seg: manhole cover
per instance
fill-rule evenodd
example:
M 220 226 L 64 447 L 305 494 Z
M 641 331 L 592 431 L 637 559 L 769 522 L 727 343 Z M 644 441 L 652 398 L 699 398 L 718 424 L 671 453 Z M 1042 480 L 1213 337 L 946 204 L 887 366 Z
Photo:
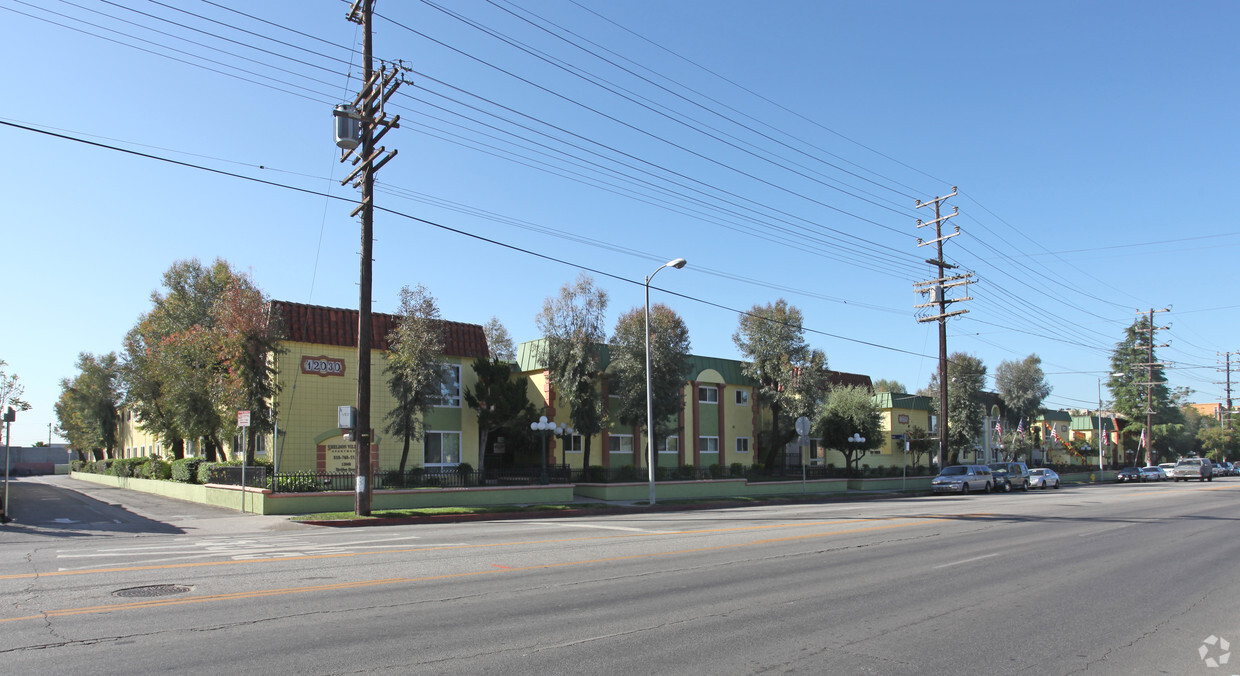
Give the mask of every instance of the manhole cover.
M 118 590 L 112 593 L 114 596 L 123 597 L 152 597 L 172 595 L 191 591 L 192 587 L 181 585 L 176 585 L 168 584 L 166 585 L 153 585 L 129 588 Z

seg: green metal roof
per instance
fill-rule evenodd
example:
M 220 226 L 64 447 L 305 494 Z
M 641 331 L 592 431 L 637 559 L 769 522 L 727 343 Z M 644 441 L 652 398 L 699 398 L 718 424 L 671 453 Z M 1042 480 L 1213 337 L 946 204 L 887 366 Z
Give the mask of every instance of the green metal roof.
M 902 393 L 884 392 L 875 392 L 872 399 L 880 409 L 900 409 L 933 412 L 933 399 L 927 396 Z

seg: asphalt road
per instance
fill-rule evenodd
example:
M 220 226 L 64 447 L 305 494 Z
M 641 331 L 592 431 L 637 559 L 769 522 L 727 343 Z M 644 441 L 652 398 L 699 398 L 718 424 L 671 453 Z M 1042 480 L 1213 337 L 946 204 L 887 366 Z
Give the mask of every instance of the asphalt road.
M 22 511 L 33 497 L 43 522 L 0 527 L 0 672 L 30 674 L 210 671 L 226 673 L 647 674 L 994 674 L 1230 674 L 1240 669 L 1223 661 L 1240 635 L 1237 516 L 1240 477 L 1206 483 L 1103 486 L 986 496 L 932 497 L 579 518 L 326 530 L 145 496 L 134 499 L 59 477 L 39 487 L 25 479 L 18 486 Z M 61 505 L 84 517 L 55 516 Z M 84 490 L 76 499 L 55 484 Z

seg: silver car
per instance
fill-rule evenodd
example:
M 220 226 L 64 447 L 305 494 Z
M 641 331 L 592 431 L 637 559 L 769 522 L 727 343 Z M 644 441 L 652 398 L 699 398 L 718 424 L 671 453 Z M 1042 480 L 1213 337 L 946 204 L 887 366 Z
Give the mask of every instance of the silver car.
M 1061 481 L 1059 476 L 1053 469 L 1045 468 L 1034 468 L 1029 470 L 1029 480 L 1028 484 L 1030 488 L 1037 488 L 1046 489 L 1048 486 L 1056 489 L 1060 488 Z
M 931 485 L 933 493 L 955 493 L 966 494 L 972 491 L 991 492 L 993 485 L 993 479 L 990 469 L 984 465 L 952 465 L 944 468 L 932 481 Z

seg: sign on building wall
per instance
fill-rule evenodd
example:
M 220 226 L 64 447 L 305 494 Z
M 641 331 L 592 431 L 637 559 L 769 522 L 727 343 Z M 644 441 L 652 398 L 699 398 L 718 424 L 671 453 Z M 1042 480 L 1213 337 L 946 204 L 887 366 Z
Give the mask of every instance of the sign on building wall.
M 323 377 L 332 376 L 345 376 L 345 364 L 344 360 L 331 358 L 324 356 L 303 356 L 301 360 L 301 372 L 305 374 L 318 375 Z
M 322 445 L 325 464 L 324 469 L 328 472 L 347 472 L 356 470 L 356 464 L 357 444 L 341 440 L 326 443 Z

